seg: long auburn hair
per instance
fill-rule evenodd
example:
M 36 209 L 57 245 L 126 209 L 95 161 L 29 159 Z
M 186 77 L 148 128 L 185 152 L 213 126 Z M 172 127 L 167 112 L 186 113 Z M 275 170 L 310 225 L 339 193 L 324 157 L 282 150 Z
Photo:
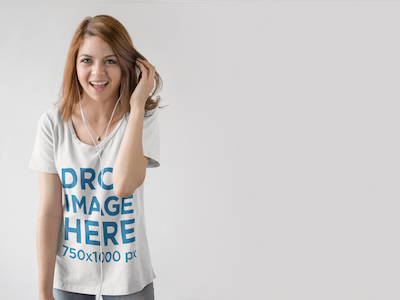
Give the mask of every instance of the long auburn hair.
M 98 15 L 94 17 L 86 17 L 80 24 L 76 30 L 71 42 L 65 66 L 62 85 L 59 94 L 59 98 L 56 103 L 60 108 L 62 119 L 65 122 L 71 118 L 74 105 L 79 102 L 78 92 L 82 96 L 83 89 L 79 82 L 77 75 L 76 62 L 79 49 L 83 44 L 86 37 L 97 36 L 110 45 L 117 57 L 117 61 L 121 68 L 121 83 L 118 96 L 121 96 L 120 102 L 121 108 L 115 115 L 113 123 L 119 120 L 128 112 L 130 112 L 130 98 L 139 81 L 140 68 L 135 63 L 137 57 L 146 60 L 134 47 L 131 39 L 126 29 L 119 21 L 112 17 L 107 15 Z M 145 105 L 145 118 L 148 112 L 156 108 L 161 99 L 158 95 L 155 100 L 151 98 L 160 91 L 162 87 L 162 80 L 156 70 L 155 75 L 155 85 L 153 91 L 149 96 Z M 123 94 L 121 95 L 121 89 Z

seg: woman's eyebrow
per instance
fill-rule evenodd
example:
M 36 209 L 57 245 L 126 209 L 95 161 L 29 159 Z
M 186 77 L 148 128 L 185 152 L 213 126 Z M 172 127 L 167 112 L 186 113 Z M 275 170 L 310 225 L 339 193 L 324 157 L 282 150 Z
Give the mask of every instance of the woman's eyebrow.
M 92 56 L 87 54 L 82 54 L 78 57 L 85 56 L 93 58 L 92 57 Z M 104 58 L 116 56 L 115 57 L 117 56 L 113 54 L 112 55 L 108 55 L 104 57 Z

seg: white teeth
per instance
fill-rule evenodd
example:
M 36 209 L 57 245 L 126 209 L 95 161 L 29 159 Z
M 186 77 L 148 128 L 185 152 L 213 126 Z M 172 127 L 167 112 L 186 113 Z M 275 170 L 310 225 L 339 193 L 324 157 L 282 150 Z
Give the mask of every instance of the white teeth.
M 93 85 L 104 85 L 108 82 L 89 82 Z

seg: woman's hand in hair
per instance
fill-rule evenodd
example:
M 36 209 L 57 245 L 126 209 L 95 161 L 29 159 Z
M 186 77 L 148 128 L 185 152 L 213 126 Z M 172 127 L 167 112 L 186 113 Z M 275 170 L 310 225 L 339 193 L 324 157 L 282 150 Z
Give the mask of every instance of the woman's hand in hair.
M 144 109 L 147 100 L 154 87 L 155 71 L 155 67 L 148 62 L 148 61 L 138 58 L 135 62 L 138 67 L 140 68 L 141 72 L 141 77 L 135 89 L 131 96 L 130 101 L 130 106 L 137 106 Z

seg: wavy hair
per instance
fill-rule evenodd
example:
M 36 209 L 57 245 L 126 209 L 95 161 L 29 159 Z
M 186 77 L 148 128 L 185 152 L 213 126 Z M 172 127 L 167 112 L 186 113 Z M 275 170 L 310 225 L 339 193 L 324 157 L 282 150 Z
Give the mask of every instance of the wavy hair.
M 64 122 L 71 118 L 74 105 L 79 102 L 78 92 L 82 96 L 83 89 L 79 82 L 77 75 L 76 61 L 79 48 L 83 45 L 85 38 L 94 36 L 98 37 L 108 44 L 114 51 L 121 69 L 121 83 L 118 96 L 121 96 L 120 102 L 121 108 L 115 115 L 115 120 L 119 120 L 128 112 L 130 112 L 130 98 L 140 79 L 140 69 L 135 63 L 136 59 L 139 58 L 146 60 L 134 47 L 131 39 L 125 27 L 119 21 L 112 17 L 107 15 L 98 15 L 94 17 L 86 17 L 80 24 L 76 30 L 71 42 L 65 66 L 62 85 L 59 94 L 59 98 L 56 103 L 60 108 L 61 115 Z M 145 118 L 148 112 L 156 108 L 161 99 L 158 95 L 155 100 L 151 98 L 160 91 L 162 87 L 162 80 L 156 70 L 155 75 L 155 85 L 153 91 L 149 96 L 145 105 Z M 75 83 L 78 82 L 79 86 Z M 121 95 L 121 89 L 123 94 Z

